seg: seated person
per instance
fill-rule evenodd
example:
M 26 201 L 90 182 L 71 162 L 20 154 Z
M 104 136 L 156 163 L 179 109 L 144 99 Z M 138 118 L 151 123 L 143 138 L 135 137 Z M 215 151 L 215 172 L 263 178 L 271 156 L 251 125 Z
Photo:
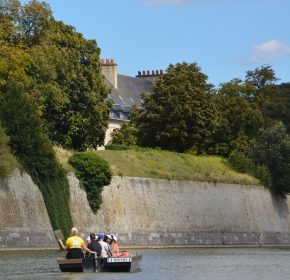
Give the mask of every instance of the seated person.
M 105 237 L 104 233 L 99 233 L 98 236 L 99 244 L 100 244 L 102 248 L 101 253 L 101 258 L 106 258 L 112 256 L 112 254 L 110 246 L 107 242 L 104 242 L 104 237 Z
M 72 228 L 71 231 L 71 235 L 66 241 L 64 245 L 61 239 L 58 240 L 61 248 L 68 251 L 66 257 L 68 259 L 73 259 L 82 258 L 84 257 L 83 250 L 92 254 L 96 253 L 97 252 L 93 251 L 86 247 L 86 246 L 83 239 L 82 238 L 78 236 L 78 231 L 76 228 Z
M 91 233 L 90 236 L 90 242 L 87 247 L 91 250 L 97 253 L 97 256 L 100 257 L 101 255 L 102 248 L 100 244 L 99 244 L 95 233 Z
M 120 256 L 119 255 L 119 249 L 117 241 L 117 239 L 116 235 L 112 234 L 111 233 L 112 240 L 111 247 L 113 256 L 116 257 Z

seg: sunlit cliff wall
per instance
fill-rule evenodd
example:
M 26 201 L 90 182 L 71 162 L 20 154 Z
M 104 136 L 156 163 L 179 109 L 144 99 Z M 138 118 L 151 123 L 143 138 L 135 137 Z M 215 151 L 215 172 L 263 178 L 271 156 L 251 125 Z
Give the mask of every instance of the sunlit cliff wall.
M 71 199 L 70 204 L 74 225 L 78 227 L 83 237 L 92 232 L 117 233 L 121 245 L 138 245 L 215 244 L 290 244 L 290 227 L 287 200 L 281 200 L 273 199 L 268 191 L 262 187 L 198 182 L 159 180 L 141 178 L 113 177 L 112 183 L 103 190 L 103 202 L 97 215 L 93 214 L 89 207 L 85 193 L 79 186 L 79 182 L 72 173 L 67 176 L 70 183 Z M 42 196 L 38 188 L 27 174 L 16 170 L 12 177 L 0 181 L 0 248 L 15 247 L 47 247 L 57 247 Z
M 38 187 L 33 182 L 30 176 L 17 170 L 8 179 L 0 179 L 0 248 L 13 247 L 27 247 L 56 246 L 51 225 L 44 202 L 42 195 Z
M 125 244 L 205 244 L 261 244 L 290 243 L 290 226 L 288 212 L 287 200 L 273 199 L 269 192 L 262 187 L 198 182 L 159 180 L 140 178 L 114 177 L 110 186 L 105 187 L 103 193 L 103 203 L 97 215 L 92 214 L 86 201 L 85 194 L 78 186 L 78 180 L 71 174 L 69 177 L 71 189 L 71 202 L 74 209 L 72 212 L 74 224 L 83 232 L 109 232 L 117 233 Z

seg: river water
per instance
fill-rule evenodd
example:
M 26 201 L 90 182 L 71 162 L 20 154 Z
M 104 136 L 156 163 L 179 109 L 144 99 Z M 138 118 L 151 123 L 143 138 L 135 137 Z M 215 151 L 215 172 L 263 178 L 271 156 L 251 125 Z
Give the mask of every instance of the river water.
M 64 256 L 64 252 L 54 251 L 14 251 L 6 252 L 0 251 L 0 279 L 55 280 L 90 280 L 94 279 L 107 280 L 174 280 L 180 279 L 185 280 L 290 280 L 290 249 L 260 248 L 193 248 L 191 249 L 164 249 L 138 250 L 143 256 L 141 264 L 141 271 L 134 273 L 61 273 L 56 263 L 56 258 Z

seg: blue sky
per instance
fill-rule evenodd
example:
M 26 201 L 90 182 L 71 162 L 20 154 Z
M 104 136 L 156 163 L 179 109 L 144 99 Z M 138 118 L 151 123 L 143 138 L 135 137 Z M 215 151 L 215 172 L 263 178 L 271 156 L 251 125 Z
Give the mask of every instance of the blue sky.
M 252 70 L 263 65 L 271 65 L 281 82 L 290 82 L 290 0 L 102 0 L 46 0 L 51 7 L 55 18 L 75 27 L 77 31 L 83 33 L 86 39 L 95 39 L 101 50 L 101 58 L 113 58 L 118 64 L 119 73 L 124 75 L 135 76 L 139 70 L 166 70 L 169 64 L 175 64 L 184 61 L 188 63 L 196 62 L 208 77 L 210 82 L 217 86 L 234 78 L 244 78 L 247 70 Z

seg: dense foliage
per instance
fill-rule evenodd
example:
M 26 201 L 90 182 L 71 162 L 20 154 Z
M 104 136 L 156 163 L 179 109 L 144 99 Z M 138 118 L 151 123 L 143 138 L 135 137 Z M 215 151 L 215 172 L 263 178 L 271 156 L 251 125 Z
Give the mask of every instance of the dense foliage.
M 207 83 L 207 76 L 203 74 L 197 64 L 188 64 L 184 62 L 176 65 L 169 65 L 167 72 L 153 85 L 153 94 L 143 94 L 144 104 L 143 108 L 132 113 L 132 119 L 138 129 L 137 133 L 139 143 L 144 146 L 155 147 L 159 147 L 173 151 L 183 152 L 189 149 L 196 149 L 197 153 L 203 153 L 209 144 L 213 128 L 213 123 L 215 112 L 212 100 L 210 93 L 211 89 L 211 85 Z
M 33 0 L 23 5 L 17 0 L 0 0 L 0 119 L 10 140 L 9 144 L 23 167 L 32 177 L 34 181 L 40 188 L 54 229 L 60 228 L 66 236 L 72 224 L 69 206 L 69 189 L 66 175 L 55 159 L 52 141 L 67 148 L 80 150 L 96 147 L 103 144 L 106 129 L 108 125 L 110 103 L 106 101 L 109 90 L 106 88 L 102 74 L 99 56 L 100 50 L 94 40 L 87 40 L 72 27 L 57 21 L 53 18 L 50 8 L 46 3 Z M 8 139 L 1 131 L 2 147 L 7 145 Z M 7 150 L 2 149 L 0 155 L 8 159 Z
M 16 0 L 2 0 L 0 14 L 0 95 L 5 91 L 6 83 L 13 79 L 21 82 L 37 113 L 40 117 L 51 139 L 56 143 L 65 147 L 79 150 L 96 147 L 103 144 L 106 129 L 108 124 L 110 105 L 106 98 L 109 91 L 105 86 L 99 58 L 100 50 L 94 40 L 85 40 L 81 34 L 76 32 L 74 28 L 54 19 L 48 5 L 34 0 L 23 6 Z
M 69 206 L 69 188 L 67 179 L 64 171 L 56 161 L 52 145 L 43 128 L 40 120 L 34 111 L 30 104 L 29 99 L 16 84 L 12 83 L 8 87 L 0 106 L 0 117 L 6 128 L 7 133 L 10 135 L 10 144 L 15 154 L 24 168 L 31 176 L 33 180 L 39 187 L 42 193 L 52 225 L 53 229 L 61 229 L 64 234 L 68 236 L 72 223 Z
M 222 84 L 215 91 L 206 82 L 207 78 L 196 64 L 183 63 L 175 65 L 170 65 L 165 74 L 153 85 L 153 94 L 143 94 L 144 103 L 143 108 L 132 110 L 130 123 L 113 133 L 112 144 L 136 145 L 161 148 L 174 151 L 220 155 L 228 157 L 232 165 L 242 172 L 246 172 L 259 178 L 264 185 L 270 188 L 273 192 L 283 196 L 290 191 L 287 186 L 290 186 L 286 144 L 281 143 L 282 138 L 276 137 L 271 140 L 273 147 L 263 146 L 260 137 L 272 130 L 277 130 L 277 135 L 283 135 L 284 139 L 288 138 L 290 118 L 290 83 L 276 85 L 277 78 L 271 66 L 263 66 L 247 72 L 244 80 L 237 78 Z M 275 161 L 276 168 L 257 156 L 262 156 L 261 150 L 267 151 L 269 157 L 274 150 L 284 164 Z M 283 122 L 287 130 L 283 132 L 277 128 L 277 120 Z M 134 139 L 133 144 L 126 142 L 126 139 Z M 277 147 L 283 148 L 283 152 L 277 151 Z M 255 143 L 256 154 L 252 151 Z
M 113 131 L 111 135 L 112 139 L 110 144 L 117 145 L 132 146 L 137 145 L 137 131 L 136 127 L 132 126 L 133 125 L 127 122 L 124 122 L 121 127 L 121 129 L 117 129 Z
M 75 154 L 69 158 L 69 163 L 75 168 L 76 174 L 85 190 L 87 194 L 87 198 L 91 208 L 93 212 L 97 213 L 96 212 L 100 207 L 102 200 L 101 194 L 104 186 L 110 184 L 112 176 L 112 173 L 109 164 L 105 160 L 98 156 L 93 152 L 82 152 Z
M 275 194 L 284 197 L 285 195 L 290 193 L 290 137 L 287 133 L 285 126 L 280 121 L 267 128 L 261 128 L 258 132 L 257 136 L 253 139 L 251 141 L 248 147 L 248 150 L 243 153 L 233 151 L 229 158 L 230 164 L 238 170 L 242 172 L 246 172 L 254 175 L 262 181 L 266 187 L 267 187 Z
M 214 97 L 214 100 L 217 111 L 214 134 L 213 132 L 212 145 L 208 152 L 213 154 L 217 154 L 227 156 L 234 150 L 238 150 L 242 151 L 246 149 L 250 139 L 256 135 L 258 129 L 262 127 L 265 121 L 263 114 L 256 102 L 254 102 L 248 98 L 249 92 L 249 84 L 245 85 L 240 79 L 235 79 L 227 83 L 222 84 L 218 92 Z
M 17 0 L 0 0 L 0 120 L 5 130 L 0 130 L 0 157 L 12 155 L 7 148 L 8 143 L 23 166 L 40 186 L 49 209 L 53 227 L 60 227 L 61 222 L 66 231 L 71 222 L 68 210 L 68 186 L 63 172 L 55 161 L 50 140 L 54 143 L 70 149 L 83 150 L 96 147 L 103 144 L 108 123 L 111 104 L 107 99 L 109 90 L 105 85 L 99 58 L 100 50 L 94 40 L 87 40 L 72 27 L 54 19 L 49 6 L 43 2 L 33 0 L 23 5 Z M 241 170 L 246 171 L 256 176 L 275 193 L 283 196 L 290 191 L 288 140 L 290 129 L 290 83 L 278 85 L 275 73 L 271 66 L 263 66 L 247 72 L 244 79 L 234 79 L 215 89 L 207 82 L 207 77 L 196 63 L 189 64 L 184 62 L 174 65 L 170 64 L 167 70 L 152 87 L 153 93 L 143 95 L 143 107 L 134 109 L 131 114 L 131 122 L 123 124 L 122 129 L 113 133 L 113 144 L 160 148 L 180 152 L 229 156 L 229 160 Z M 111 175 L 106 174 L 102 183 L 94 178 L 93 172 L 107 173 L 97 166 L 106 164 L 98 162 L 91 171 L 86 162 L 97 161 L 85 153 L 86 160 L 77 159 L 86 167 L 80 174 L 94 212 L 100 206 L 100 191 Z M 9 173 L 14 165 L 12 156 L 11 165 L 7 170 L 0 164 L 0 172 Z M 60 205 L 64 207 L 64 221 L 60 220 Z M 283 122 L 277 126 L 277 120 Z
M 253 160 L 256 164 L 266 166 L 271 176 L 271 183 L 269 186 L 272 191 L 277 194 L 283 196 L 290 193 L 290 136 L 288 135 L 285 126 L 279 122 L 267 128 L 263 128 L 259 130 L 258 136 L 252 141 L 250 146 L 249 155 Z
M 10 175 L 15 169 L 18 165 L 16 159 L 12 153 L 9 144 L 9 138 L 6 134 L 3 128 L 0 123 L 0 178 L 4 178 Z

